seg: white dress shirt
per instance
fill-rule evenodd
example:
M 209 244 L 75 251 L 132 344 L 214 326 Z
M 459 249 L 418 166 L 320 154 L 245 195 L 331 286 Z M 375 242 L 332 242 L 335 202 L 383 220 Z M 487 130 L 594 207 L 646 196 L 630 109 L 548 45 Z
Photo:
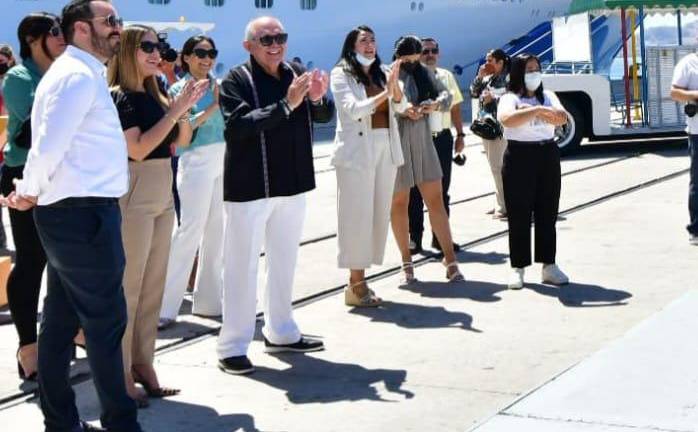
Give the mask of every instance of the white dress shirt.
M 95 57 L 85 51 L 71 45 L 52 65 L 43 77 L 36 91 L 32 112 L 32 145 L 25 167 L 22 180 L 18 181 L 16 187 L 17 194 L 21 196 L 38 196 L 38 205 L 46 205 L 71 197 L 121 197 L 128 189 L 128 165 L 127 146 L 118 115 L 105 80 L 105 66 Z

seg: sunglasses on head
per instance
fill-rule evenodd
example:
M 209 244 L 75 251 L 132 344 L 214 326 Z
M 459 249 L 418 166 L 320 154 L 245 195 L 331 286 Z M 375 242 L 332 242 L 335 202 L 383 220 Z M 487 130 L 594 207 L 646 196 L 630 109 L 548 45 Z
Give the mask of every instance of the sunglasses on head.
M 115 15 L 114 15 L 110 15 L 99 17 L 94 17 L 93 19 L 97 20 L 101 20 L 105 22 L 106 25 L 112 28 L 119 28 L 123 27 L 124 19 Z
M 271 46 L 275 41 L 277 45 L 282 45 L 286 43 L 288 39 L 288 33 L 279 33 L 275 35 L 266 35 L 256 38 L 262 46 Z
M 59 37 L 62 33 L 61 29 L 58 25 L 51 27 L 47 33 L 49 35 L 53 37 Z
M 161 46 L 161 42 L 142 41 L 139 45 L 140 50 L 147 54 L 150 54 L 157 50 L 159 51 Z
M 197 58 L 202 59 L 206 58 L 207 56 L 211 59 L 216 59 L 218 54 L 218 50 L 214 49 L 213 48 L 208 50 L 201 48 L 197 48 L 193 50 L 193 53 Z
M 422 54 L 425 55 L 433 54 L 434 55 L 439 54 L 439 48 L 434 48 L 428 49 L 430 48 L 426 48 L 422 50 Z

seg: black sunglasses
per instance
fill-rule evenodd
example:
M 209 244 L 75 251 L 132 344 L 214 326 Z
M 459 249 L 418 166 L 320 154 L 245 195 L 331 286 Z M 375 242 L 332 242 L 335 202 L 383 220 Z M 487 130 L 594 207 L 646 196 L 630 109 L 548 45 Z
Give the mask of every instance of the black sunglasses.
M 157 50 L 159 51 L 161 46 L 161 42 L 142 41 L 139 45 L 140 50 L 147 54 L 150 54 Z
M 422 50 L 422 55 L 427 55 L 432 54 L 434 55 L 439 54 L 439 48 L 434 48 L 428 49 L 430 48 L 426 48 Z
M 50 28 L 47 34 L 53 37 L 59 37 L 62 33 L 61 28 L 58 26 L 54 26 Z
M 200 48 L 197 48 L 193 50 L 193 54 L 200 59 L 204 59 L 207 55 L 210 59 L 216 59 L 218 55 L 218 50 L 214 49 L 213 48 L 208 50 Z
M 275 35 L 266 35 L 256 38 L 262 46 L 271 46 L 275 41 L 278 45 L 282 45 L 286 43 L 288 39 L 288 33 L 279 33 Z
M 112 28 L 119 28 L 123 27 L 124 22 L 123 18 L 114 15 L 110 15 L 99 17 L 95 17 L 92 19 L 96 20 L 98 19 L 104 21 L 106 25 Z

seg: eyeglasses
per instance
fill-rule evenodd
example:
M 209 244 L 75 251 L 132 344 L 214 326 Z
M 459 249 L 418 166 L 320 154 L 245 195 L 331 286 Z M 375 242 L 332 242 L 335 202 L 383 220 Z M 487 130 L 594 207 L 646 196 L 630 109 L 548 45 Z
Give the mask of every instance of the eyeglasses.
M 200 59 L 203 59 L 207 57 L 207 56 L 211 59 L 216 59 L 218 54 L 218 50 L 214 49 L 213 48 L 208 50 L 200 48 L 198 48 L 193 50 L 193 54 Z
M 99 17 L 95 17 L 92 19 L 96 20 L 100 20 L 104 21 L 106 25 L 112 28 L 119 28 L 123 27 L 124 22 L 123 18 L 114 15 L 110 15 Z
M 258 40 L 261 45 L 266 47 L 271 46 L 275 41 L 277 45 L 282 45 L 286 43 L 288 39 L 288 33 L 279 33 L 275 35 L 265 35 L 257 38 L 253 38 L 253 40 Z
M 151 54 L 155 51 L 160 49 L 161 43 L 157 42 L 146 41 L 142 41 L 139 45 L 140 50 L 147 54 Z
M 428 49 L 430 48 L 426 48 L 422 50 L 422 55 L 428 55 L 430 54 L 434 55 L 439 54 L 439 48 L 434 48 Z
M 47 34 L 53 37 L 59 37 L 62 33 L 61 28 L 58 26 L 54 26 L 50 28 Z

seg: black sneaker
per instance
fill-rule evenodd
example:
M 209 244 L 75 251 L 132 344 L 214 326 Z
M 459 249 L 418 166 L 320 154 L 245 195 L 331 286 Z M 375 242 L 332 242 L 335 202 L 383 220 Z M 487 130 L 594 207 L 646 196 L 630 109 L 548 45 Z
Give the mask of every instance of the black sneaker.
M 319 351 L 324 350 L 324 345 L 321 341 L 313 339 L 302 337 L 296 343 L 282 345 L 280 344 L 272 344 L 265 336 L 264 340 L 265 346 L 265 352 L 269 353 L 292 352 L 297 352 L 301 353 Z
M 438 241 L 434 236 L 432 239 L 431 247 L 435 249 L 442 252 L 442 250 Z M 454 252 L 458 252 L 462 249 L 461 248 L 458 244 L 454 243 L 453 244 L 453 250 Z
M 409 250 L 411 255 L 422 253 L 423 251 L 421 239 L 410 239 L 409 246 Z
M 222 359 L 219 359 L 218 364 L 219 369 L 224 372 L 229 374 L 238 375 L 249 374 L 255 371 L 255 369 L 253 365 L 247 356 L 243 355 L 244 356 L 234 356 Z

